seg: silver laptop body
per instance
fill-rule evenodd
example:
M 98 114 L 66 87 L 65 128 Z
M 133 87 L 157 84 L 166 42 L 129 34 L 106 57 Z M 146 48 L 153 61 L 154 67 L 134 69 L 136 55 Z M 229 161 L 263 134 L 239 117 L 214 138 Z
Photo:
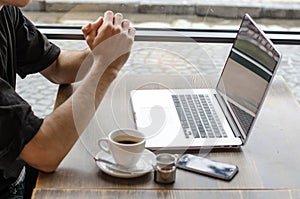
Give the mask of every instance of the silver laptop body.
M 237 35 L 230 52 L 217 85 L 215 89 L 166 89 L 144 90 L 135 90 L 131 91 L 131 99 L 133 111 L 137 129 L 143 132 L 147 136 L 146 147 L 151 150 L 178 150 L 208 148 L 239 147 L 245 143 L 255 122 L 280 61 L 280 54 L 275 48 L 273 44 L 257 26 L 248 14 L 245 14 Z

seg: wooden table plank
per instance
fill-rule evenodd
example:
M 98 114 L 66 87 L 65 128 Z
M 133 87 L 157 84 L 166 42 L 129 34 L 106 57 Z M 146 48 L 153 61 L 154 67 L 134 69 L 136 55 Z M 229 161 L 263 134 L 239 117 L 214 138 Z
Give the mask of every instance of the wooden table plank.
M 34 191 L 35 199 L 40 198 L 70 199 L 95 198 L 111 198 L 134 199 L 164 199 L 179 198 L 186 199 L 201 198 L 236 199 L 249 199 L 253 198 L 274 199 L 291 199 L 299 197 L 300 191 L 298 190 L 246 190 L 242 192 L 235 190 L 223 190 L 219 191 L 211 190 L 206 191 L 188 190 L 149 190 L 121 190 L 123 189 L 117 191 L 113 190 L 50 190 L 52 189 L 45 190 L 38 189 Z

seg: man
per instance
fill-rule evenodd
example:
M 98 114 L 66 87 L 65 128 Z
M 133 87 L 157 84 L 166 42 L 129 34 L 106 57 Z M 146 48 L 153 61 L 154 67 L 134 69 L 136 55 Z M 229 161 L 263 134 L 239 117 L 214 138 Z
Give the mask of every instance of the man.
M 21 12 L 17 7 L 26 6 L 31 0 L 0 0 L 0 121 L 0 198 L 16 198 L 22 196 L 25 168 L 34 168 L 44 172 L 51 172 L 55 170 L 74 144 L 89 122 L 111 83 L 116 77 L 118 72 L 127 60 L 134 39 L 135 29 L 130 27 L 129 21 L 124 19 L 122 14 L 108 11 L 96 21 L 87 25 L 82 29 L 89 48 L 81 51 L 64 51 L 48 41 Z M 16 74 L 24 78 L 29 74 L 39 72 L 49 80 L 58 84 L 73 82 L 78 79 L 80 83 L 74 94 L 51 114 L 43 119 L 36 117 L 29 106 L 15 91 Z M 93 62 L 84 61 L 90 53 Z M 79 112 L 82 119 L 75 120 Z M 31 177 L 27 173 L 25 181 Z

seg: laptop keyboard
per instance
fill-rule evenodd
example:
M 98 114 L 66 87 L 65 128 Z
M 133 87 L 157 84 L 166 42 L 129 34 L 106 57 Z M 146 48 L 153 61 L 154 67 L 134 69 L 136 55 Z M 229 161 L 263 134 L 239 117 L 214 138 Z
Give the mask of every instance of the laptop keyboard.
M 198 95 L 194 94 L 190 95 L 171 95 L 178 114 L 183 129 L 187 139 L 191 134 L 195 138 L 216 138 L 227 137 L 225 130 L 223 128 L 214 108 L 213 108 L 211 100 L 208 95 Z
M 229 104 L 232 109 L 232 110 L 235 114 L 236 115 L 239 122 L 245 133 L 248 133 L 250 129 L 252 123 L 254 119 L 254 117 L 253 117 L 249 114 L 242 110 L 240 108 L 233 104 L 229 102 Z

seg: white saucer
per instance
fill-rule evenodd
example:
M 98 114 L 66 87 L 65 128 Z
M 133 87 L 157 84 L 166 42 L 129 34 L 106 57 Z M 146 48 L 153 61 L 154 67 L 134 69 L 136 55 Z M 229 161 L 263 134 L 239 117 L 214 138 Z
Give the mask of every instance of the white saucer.
M 145 149 L 140 159 L 132 170 L 137 170 L 138 168 L 139 172 L 129 172 L 127 173 L 115 170 L 105 163 L 101 162 L 96 162 L 96 164 L 100 169 L 102 171 L 107 174 L 115 177 L 124 178 L 133 178 L 141 176 L 146 174 L 152 171 L 153 169 L 153 165 L 157 164 L 156 163 L 156 158 L 155 154 L 150 151 L 146 149 Z M 107 152 L 100 151 L 95 157 L 96 158 L 101 158 L 109 161 L 114 162 L 113 157 L 109 154 L 105 153 Z

